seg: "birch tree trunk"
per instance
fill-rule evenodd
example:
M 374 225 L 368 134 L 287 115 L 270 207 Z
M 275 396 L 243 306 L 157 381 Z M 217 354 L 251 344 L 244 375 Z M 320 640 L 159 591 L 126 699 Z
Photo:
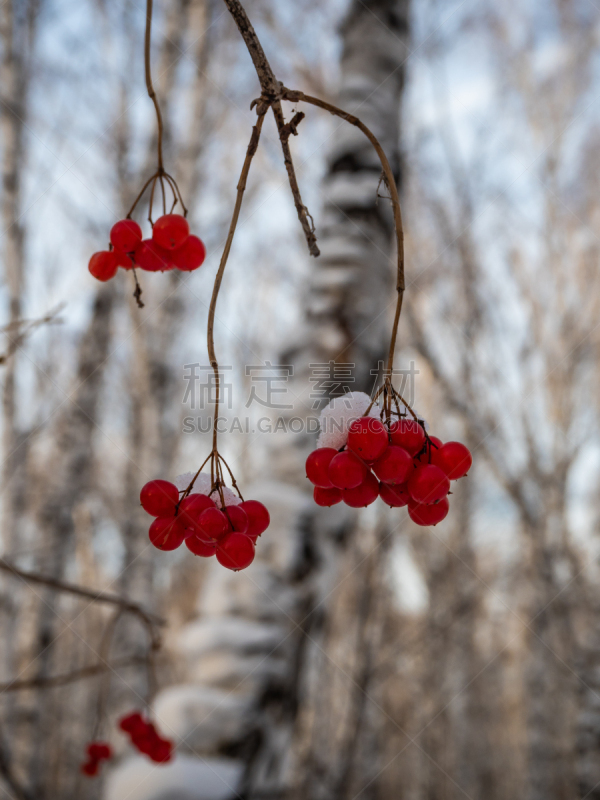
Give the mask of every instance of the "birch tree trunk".
M 161 691 L 154 706 L 160 726 L 179 743 L 181 757 L 152 797 L 166 797 L 187 787 L 205 798 L 230 797 L 236 790 L 252 798 L 277 798 L 307 791 L 306 797 L 350 797 L 353 784 L 344 770 L 356 753 L 358 730 L 365 711 L 362 689 L 341 733 L 331 770 L 316 786 L 303 785 L 309 719 L 297 716 L 302 705 L 313 715 L 320 697 L 316 667 L 333 595 L 343 576 L 361 611 L 360 621 L 340 644 L 343 650 L 363 654 L 366 632 L 381 603 L 381 558 L 385 529 L 363 521 L 361 542 L 354 542 L 357 515 L 348 509 L 317 510 L 308 494 L 302 463 L 314 441 L 305 433 L 275 438 L 271 453 L 272 474 L 262 484 L 248 487 L 248 494 L 268 504 L 273 523 L 257 549 L 257 559 L 247 572 L 231 573 L 212 563 L 199 603 L 198 617 L 182 630 L 175 645 L 176 661 L 186 668 L 186 682 Z M 281 354 L 280 363 L 295 366 L 290 395 L 300 398 L 290 416 L 312 416 L 310 370 L 315 364 L 354 364 L 352 389 L 370 392 L 376 379 L 372 371 L 387 351 L 391 309 L 395 303 L 393 223 L 390 205 L 377 197 L 381 164 L 360 131 L 335 120 L 322 190 L 325 205 L 317 226 L 322 255 L 312 265 L 303 305 L 304 327 Z M 367 3 L 352 1 L 342 28 L 343 48 L 338 104 L 364 121 L 380 140 L 397 176 L 399 172 L 400 107 L 408 33 L 408 1 L 382 0 Z M 126 795 L 134 784 L 141 785 L 148 767 L 131 761 L 113 775 L 106 793 L 110 799 L 150 797 L 149 789 L 139 788 L 136 795 Z M 360 658 L 355 665 L 365 684 L 368 680 L 369 658 Z

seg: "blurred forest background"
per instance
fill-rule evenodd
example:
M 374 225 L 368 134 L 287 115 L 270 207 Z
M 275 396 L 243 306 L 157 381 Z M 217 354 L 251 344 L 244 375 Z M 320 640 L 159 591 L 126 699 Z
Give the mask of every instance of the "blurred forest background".
M 208 258 L 199 273 L 142 274 L 145 308 L 136 308 L 129 274 L 102 285 L 90 278 L 86 266 L 155 166 L 155 121 L 143 77 L 144 4 L 136 0 L 5 0 L 0 9 L 0 127 L 2 170 L 2 454 L 0 610 L 0 796 L 20 800 L 229 800 L 233 798 L 309 800 L 589 800 L 600 798 L 600 609 L 599 576 L 600 398 L 600 5 L 585 0 L 332 0 L 247 0 L 245 5 L 279 80 L 355 112 L 378 135 L 400 179 L 407 247 L 407 287 L 396 362 L 405 369 L 415 362 L 415 404 L 437 436 L 465 441 L 474 453 L 475 468 L 457 488 L 449 517 L 436 528 L 416 529 L 403 509 L 315 509 L 302 465 L 314 439 L 303 433 L 227 433 L 220 442 L 246 494 L 267 502 L 274 519 L 249 570 L 235 575 L 185 552 L 161 553 L 150 547 L 138 493 L 145 480 L 197 469 L 210 449 L 205 433 L 183 433 L 184 417 L 207 417 L 184 401 L 186 364 L 207 365 L 205 330 L 208 302 L 255 113 L 248 106 L 260 91 L 247 51 L 222 0 L 174 0 L 155 4 L 153 77 L 166 120 L 166 167 L 179 180 L 194 231 L 207 242 Z M 371 392 L 377 362 L 385 353 L 394 300 L 394 257 L 389 203 L 376 195 L 380 168 L 358 133 L 311 107 L 291 143 L 304 200 L 315 218 L 322 257 L 310 260 L 294 210 L 273 118 L 266 121 L 217 311 L 216 349 L 233 389 L 229 418 L 278 415 L 248 402 L 253 386 L 250 365 L 294 364 L 292 416 L 314 416 L 308 368 L 313 363 L 355 363 L 353 388 Z M 149 639 L 143 616 L 9 572 L 10 567 L 129 599 L 167 620 L 155 660 L 159 690 L 151 699 L 159 729 L 177 744 L 177 758 L 165 767 L 135 756 L 114 726 L 119 714 L 142 708 L 154 690 L 148 677 Z M 84 745 L 94 734 L 109 738 L 118 754 L 99 780 L 79 775 Z

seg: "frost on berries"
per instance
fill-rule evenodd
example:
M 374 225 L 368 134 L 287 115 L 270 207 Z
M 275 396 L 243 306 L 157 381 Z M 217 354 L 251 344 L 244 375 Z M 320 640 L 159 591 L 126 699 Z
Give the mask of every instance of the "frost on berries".
M 330 447 L 338 450 L 345 445 L 348 439 L 349 428 L 352 422 L 362 417 L 371 403 L 371 398 L 363 392 L 350 392 L 339 397 L 333 398 L 327 406 L 320 413 L 320 433 L 317 443 L 317 448 Z M 368 416 L 379 419 L 381 408 L 374 403 Z
M 353 508 L 365 507 L 375 502 L 378 497 L 393 509 L 407 506 L 411 520 L 421 526 L 437 525 L 448 515 L 451 481 L 464 477 L 473 463 L 469 449 L 459 442 L 444 442 L 428 434 L 423 420 L 401 415 L 399 411 L 390 412 L 389 403 L 386 416 L 375 403 L 365 417 L 371 401 L 366 394 L 355 392 L 333 400 L 321 413 L 321 431 L 316 448 L 306 459 L 306 477 L 314 485 L 313 495 L 316 505 L 327 507 L 343 502 Z

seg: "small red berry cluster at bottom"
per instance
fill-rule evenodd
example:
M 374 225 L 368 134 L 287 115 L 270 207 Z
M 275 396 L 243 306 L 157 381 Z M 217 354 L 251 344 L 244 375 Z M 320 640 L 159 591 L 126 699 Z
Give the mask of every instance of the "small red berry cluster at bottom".
M 113 755 L 111 746 L 107 742 L 93 741 L 88 744 L 86 750 L 88 758 L 81 766 L 81 772 L 88 777 L 93 777 L 97 775 L 99 770 L 100 765 L 103 760 L 109 760 Z
M 153 226 L 152 238 L 143 240 L 141 227 L 133 219 L 123 219 L 114 224 L 110 232 L 111 250 L 101 251 L 92 255 L 88 267 L 91 274 L 100 281 L 108 281 L 116 275 L 119 266 L 128 269 L 135 267 L 151 272 L 171 270 L 175 268 L 184 271 L 193 271 L 201 266 L 206 256 L 206 249 L 201 239 L 189 233 L 189 225 L 184 216 L 176 214 L 165 214 L 156 220 Z
M 331 506 L 342 501 L 352 507 L 367 507 L 379 497 L 391 507 L 408 506 L 409 517 L 417 524 L 423 526 L 435 525 L 448 515 L 450 482 L 466 475 L 472 464 L 472 458 L 468 449 L 459 442 L 442 443 L 438 438 L 427 436 L 422 425 L 416 421 L 403 418 L 392 422 L 388 428 L 377 418 L 363 417 L 354 421 L 349 427 L 347 445 L 341 451 L 328 447 L 318 448 L 309 455 L 306 462 L 307 477 L 314 485 L 314 501 L 321 506 Z
M 168 481 L 157 479 L 144 484 L 140 494 L 141 505 L 148 513 L 156 518 L 149 527 L 149 539 L 156 548 L 165 551 L 176 550 L 184 541 L 187 547 L 193 554 L 203 557 L 215 556 L 221 565 L 234 571 L 245 569 L 254 561 L 256 540 L 270 525 L 270 516 L 266 507 L 257 500 L 247 500 L 235 505 L 226 505 L 220 510 L 211 497 L 200 493 L 190 494 L 179 501 L 179 491 L 175 485 Z
M 155 726 L 138 712 L 133 712 L 120 719 L 119 724 L 120 729 L 129 735 L 132 745 L 140 752 L 146 755 L 153 761 L 157 763 L 166 763 L 172 759 L 173 751 L 173 744 L 170 740 L 162 738 L 156 730 Z

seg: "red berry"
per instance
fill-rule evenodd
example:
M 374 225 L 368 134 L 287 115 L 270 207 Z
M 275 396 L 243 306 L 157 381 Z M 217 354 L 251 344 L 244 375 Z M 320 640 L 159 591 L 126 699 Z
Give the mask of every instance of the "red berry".
M 425 442 L 425 433 L 421 425 L 414 420 L 403 418 L 393 422 L 390 426 L 390 435 L 391 443 L 402 447 L 409 452 L 413 456 L 421 450 Z
M 123 219 L 114 224 L 110 232 L 110 241 L 115 249 L 128 253 L 134 251 L 139 242 L 142 240 L 142 231 L 138 223 L 131 219 Z
M 127 253 L 113 249 L 113 253 L 117 261 L 118 266 L 122 267 L 125 269 L 130 269 L 134 267 L 133 257 Z
M 328 470 L 331 461 L 337 454 L 337 450 L 333 448 L 317 448 L 308 455 L 306 462 L 306 472 L 308 480 L 314 485 L 323 488 L 331 488 L 332 484 L 329 478 Z
M 409 504 L 409 517 L 417 524 L 423 526 L 435 525 L 441 521 L 447 516 L 449 509 L 449 502 L 447 497 L 443 497 L 439 502 L 431 504 Z
M 152 544 L 159 549 L 163 551 L 169 551 L 177 549 L 182 543 L 185 537 L 185 529 L 177 517 L 159 517 L 152 522 L 149 531 L 149 537 Z
M 198 519 L 198 535 L 204 540 L 213 541 L 218 541 L 230 530 L 229 521 L 223 512 L 215 507 L 207 509 L 201 513 Z
M 118 270 L 118 260 L 114 252 L 106 251 L 100 251 L 91 256 L 88 266 L 89 271 L 93 277 L 103 282 L 110 280 L 114 277 Z
M 446 474 L 450 480 L 456 480 L 466 475 L 472 464 L 472 456 L 468 448 L 461 443 L 452 441 L 447 443 L 441 447 L 436 459 L 439 466 Z
M 361 484 L 365 477 L 367 471 L 365 464 L 351 452 L 347 451 L 343 451 L 331 459 L 328 472 L 330 480 L 333 486 L 342 489 L 349 489 L 354 488 Z
M 183 498 L 179 506 L 178 517 L 190 535 L 194 534 L 197 530 L 199 515 L 208 508 L 214 508 L 215 504 L 213 500 L 207 496 L 202 494 L 196 493 Z
M 202 557 L 210 557 L 216 554 L 217 542 L 209 543 L 203 541 L 195 535 L 190 535 L 185 540 L 186 547 L 195 555 Z
M 133 712 L 123 717 L 119 721 L 119 728 L 124 731 L 133 735 L 136 731 L 139 732 L 146 729 L 146 725 L 140 712 Z
M 358 455 L 359 457 L 368 462 L 372 462 L 378 459 L 384 452 L 388 445 L 388 434 L 386 428 L 380 420 L 370 417 L 363 417 L 352 422 L 349 428 L 348 441 L 348 448 Z
M 391 507 L 402 507 L 407 505 L 410 498 L 406 486 L 399 486 L 386 484 L 382 482 L 379 486 L 379 490 L 380 496 L 384 503 Z
M 358 487 L 351 489 L 347 489 L 343 491 L 343 501 L 349 506 L 354 508 L 365 507 L 373 503 L 379 495 L 379 486 L 378 482 L 371 472 L 368 471 L 364 480 Z
M 422 465 L 415 470 L 408 483 L 408 490 L 411 497 L 416 503 L 433 503 L 447 496 L 450 488 L 450 481 L 444 472 L 437 466 L 431 464 Z
M 153 744 L 152 748 L 148 754 L 152 761 L 159 763 L 165 763 L 170 761 L 172 757 L 173 744 L 170 741 L 159 738 Z
M 413 460 L 406 450 L 396 445 L 390 445 L 379 459 L 373 464 L 373 470 L 376 476 L 384 483 L 399 485 L 405 483 L 413 469 Z
M 112 749 L 109 743 L 103 742 L 90 742 L 87 747 L 87 752 L 91 760 L 109 760 L 112 756 Z
M 255 553 L 255 547 L 251 538 L 242 533 L 236 532 L 230 532 L 223 540 L 217 550 L 217 559 L 221 565 L 229 569 L 236 571 L 243 569 L 249 566 L 254 559 Z
M 230 523 L 228 530 L 244 534 L 247 533 L 249 524 L 247 515 L 240 505 L 234 505 L 230 506 L 225 506 L 223 510 Z
M 135 264 L 141 269 L 147 271 L 165 271 L 173 268 L 170 253 L 162 248 L 154 240 L 148 239 L 139 243 L 135 249 L 134 258 Z
M 248 528 L 245 533 L 254 540 L 264 532 L 269 527 L 270 521 L 270 515 L 268 510 L 261 502 L 254 500 L 249 500 L 241 502 L 238 507 L 246 513 L 248 520 Z
M 343 497 L 343 493 L 342 490 L 336 487 L 329 488 L 315 487 L 313 493 L 314 500 L 317 505 L 324 507 L 330 507 L 341 502 Z
M 153 227 L 152 238 L 160 247 L 169 250 L 174 250 L 182 246 L 185 242 L 189 235 L 189 225 L 186 219 L 182 215 L 176 214 L 166 214 L 157 219 Z
M 99 770 L 99 764 L 97 760 L 91 759 L 81 765 L 81 772 L 87 776 L 92 777 L 97 775 Z
M 190 235 L 182 246 L 172 252 L 172 261 L 175 267 L 182 271 L 192 271 L 200 267 L 205 260 L 206 252 L 205 246 L 201 239 L 194 235 Z
M 175 508 L 179 500 L 179 493 L 176 486 L 170 482 L 161 479 L 157 479 L 146 483 L 142 488 L 140 495 L 140 502 L 145 511 L 155 517 L 164 517 L 175 513 Z

